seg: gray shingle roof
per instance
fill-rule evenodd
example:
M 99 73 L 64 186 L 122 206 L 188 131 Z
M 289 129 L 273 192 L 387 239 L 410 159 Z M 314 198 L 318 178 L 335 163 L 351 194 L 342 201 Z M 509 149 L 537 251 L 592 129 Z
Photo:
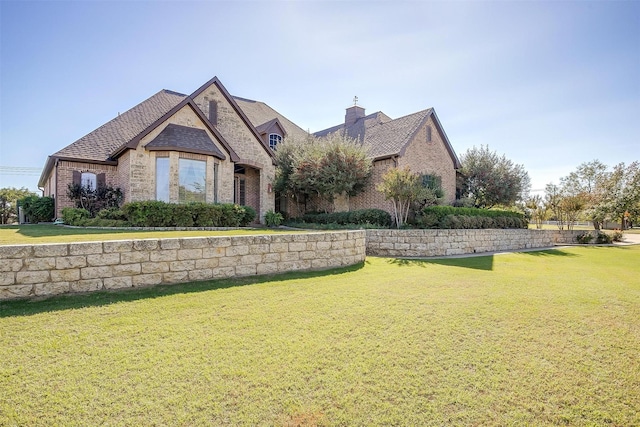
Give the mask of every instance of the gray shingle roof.
M 86 160 L 103 161 L 108 160 L 111 154 L 134 138 L 166 113 L 185 99 L 186 95 L 167 90 L 162 90 L 151 97 L 113 119 L 54 154 L 52 156 Z
M 396 155 L 400 153 L 420 126 L 428 116 L 432 113 L 433 109 L 429 108 L 397 119 L 392 119 L 381 112 L 374 113 L 357 120 L 356 122 L 348 126 L 342 124 L 314 133 L 314 135 L 319 137 L 326 136 L 335 132 L 343 132 L 347 135 L 360 141 L 367 149 L 368 154 L 372 159 Z
M 201 129 L 183 126 L 175 124 L 168 124 L 154 139 L 145 146 L 148 150 L 172 150 L 211 155 L 220 159 L 226 159 L 226 156 L 218 149 L 205 131 Z
M 307 138 L 307 132 L 263 102 L 248 99 L 235 96 L 233 96 L 233 99 L 249 119 L 252 125 L 257 128 L 274 119 L 277 118 L 286 131 L 287 135 L 296 138 Z

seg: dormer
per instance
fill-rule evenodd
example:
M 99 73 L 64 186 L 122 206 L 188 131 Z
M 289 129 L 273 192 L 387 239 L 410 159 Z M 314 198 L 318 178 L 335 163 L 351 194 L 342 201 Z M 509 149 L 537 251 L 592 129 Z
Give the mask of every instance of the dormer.
M 283 138 L 286 136 L 286 132 L 277 117 L 271 120 L 256 127 L 257 132 L 258 132 L 265 143 L 269 145 L 269 146 L 274 151 L 278 144 L 282 142 Z

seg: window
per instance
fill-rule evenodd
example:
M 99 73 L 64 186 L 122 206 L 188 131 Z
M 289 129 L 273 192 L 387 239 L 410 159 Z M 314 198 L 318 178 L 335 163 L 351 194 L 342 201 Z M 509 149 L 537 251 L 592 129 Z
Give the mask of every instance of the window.
M 434 175 L 423 175 L 422 178 L 422 182 L 423 186 L 429 188 L 433 190 L 440 190 L 441 188 L 441 177 Z
M 426 126 L 425 130 L 426 134 L 426 142 L 431 142 L 432 140 L 431 130 L 431 126 Z
M 234 203 L 243 206 L 246 204 L 246 181 L 244 178 L 234 177 Z
M 169 157 L 162 157 L 160 158 L 156 158 L 156 200 L 160 201 L 169 202 Z
M 206 183 L 205 179 L 206 175 L 206 162 L 204 161 L 179 158 L 179 180 L 178 203 L 196 202 L 205 202 L 206 197 Z
M 96 174 L 89 172 L 83 172 L 81 175 L 81 186 L 90 190 L 95 190 L 97 187 L 97 179 Z
M 275 150 L 277 145 L 282 141 L 282 137 L 280 135 L 276 134 L 270 134 L 269 137 L 269 147 L 273 150 Z

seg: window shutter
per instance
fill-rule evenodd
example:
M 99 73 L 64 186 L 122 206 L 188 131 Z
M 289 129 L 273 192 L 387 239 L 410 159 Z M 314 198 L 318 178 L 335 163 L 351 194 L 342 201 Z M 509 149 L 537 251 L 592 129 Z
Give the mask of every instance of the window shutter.
M 77 171 L 73 171 L 72 174 L 72 181 L 73 185 L 81 185 L 81 172 Z
M 106 174 L 104 173 L 99 173 L 101 174 L 97 174 L 96 178 L 97 188 L 102 188 L 106 187 Z
M 217 118 L 217 102 L 215 101 L 209 101 L 209 121 L 210 121 L 212 125 L 217 126 L 218 123 Z

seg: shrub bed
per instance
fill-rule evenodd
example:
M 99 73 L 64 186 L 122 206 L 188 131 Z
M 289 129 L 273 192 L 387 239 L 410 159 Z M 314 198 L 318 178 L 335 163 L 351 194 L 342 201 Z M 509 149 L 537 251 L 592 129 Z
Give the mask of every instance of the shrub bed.
M 300 218 L 292 219 L 292 222 L 299 223 L 329 224 L 344 225 L 369 225 L 374 226 L 387 227 L 391 225 L 391 217 L 389 213 L 383 210 L 377 209 L 363 209 L 346 212 L 320 213 L 307 213 Z
M 423 209 L 416 218 L 416 225 L 420 228 L 445 229 L 473 229 L 496 228 L 527 228 L 528 223 L 523 214 L 517 212 L 501 210 L 491 210 L 475 208 L 444 206 L 430 206 Z
M 121 209 L 113 208 L 105 209 L 99 212 L 95 218 L 89 218 L 90 214 L 87 210 L 76 208 L 65 208 L 62 212 L 62 217 L 65 224 L 77 226 L 102 226 L 106 227 L 119 226 L 150 227 L 231 227 L 246 226 L 255 220 L 256 212 L 252 207 L 232 204 L 211 204 L 201 203 L 175 204 L 158 201 L 127 202 Z

